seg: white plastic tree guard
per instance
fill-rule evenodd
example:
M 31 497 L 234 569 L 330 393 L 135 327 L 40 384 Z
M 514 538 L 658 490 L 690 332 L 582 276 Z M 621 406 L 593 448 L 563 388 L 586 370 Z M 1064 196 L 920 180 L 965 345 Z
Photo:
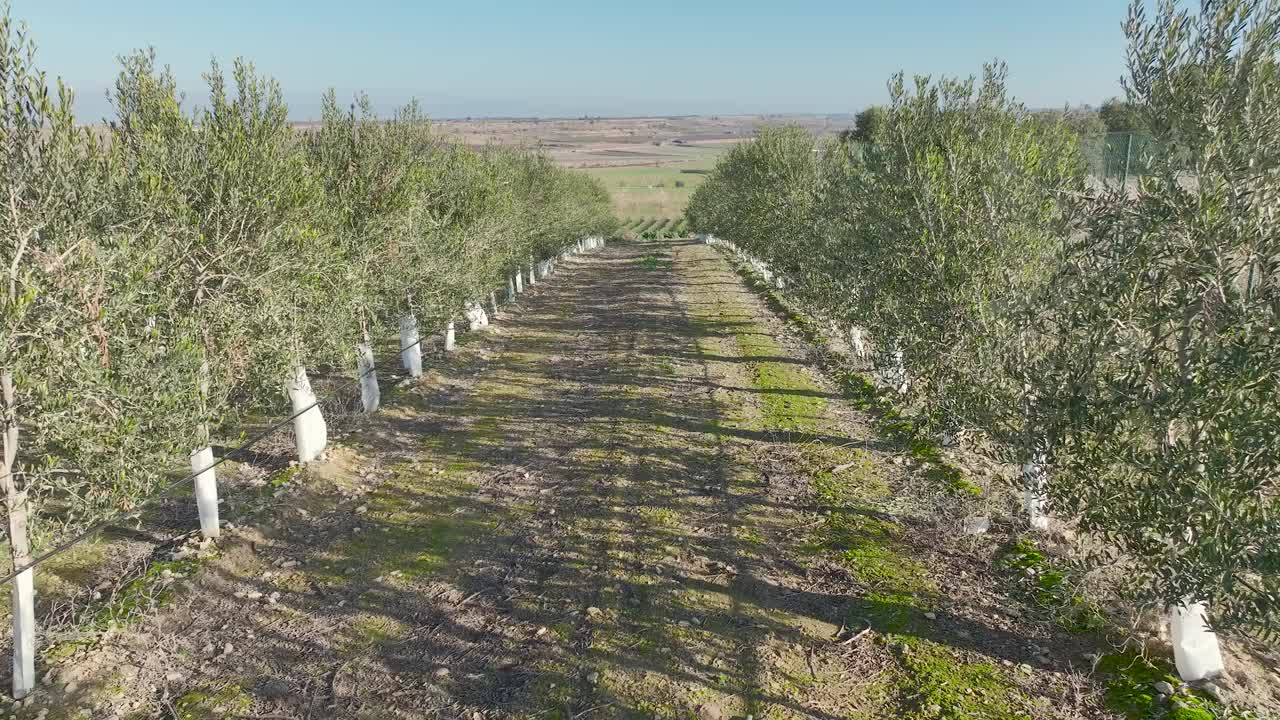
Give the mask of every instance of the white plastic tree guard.
M 535 263 L 531 262 L 530 263 L 527 269 L 528 285 L 531 286 L 535 285 L 537 281 L 535 270 Z
M 507 302 L 514 302 L 516 295 L 515 277 L 507 277 L 506 298 Z
M 444 335 L 444 352 L 453 352 L 456 348 L 456 342 L 455 323 L 451 321 L 447 323 Z
M 489 312 L 495 319 L 499 308 L 496 291 L 491 291 L 489 294 Z
M 327 445 L 327 426 L 321 412 L 304 367 L 299 365 L 295 370 L 288 387 L 294 418 L 293 422 L 297 452 L 300 463 L 312 462 L 318 458 Z
M 400 335 L 401 361 L 404 368 L 411 377 L 419 377 L 422 373 L 422 353 L 416 317 L 407 313 L 400 318 Z
M 190 458 L 191 471 L 194 476 L 194 490 L 202 535 L 206 538 L 218 538 L 220 531 L 216 474 L 212 447 L 206 446 L 193 452 Z
M 370 344 L 366 342 L 357 345 L 357 365 L 356 370 L 361 392 L 361 401 L 364 412 L 369 413 L 374 412 L 380 408 L 380 388 L 378 384 L 374 355 Z
M 1224 667 L 1217 635 L 1208 628 L 1205 603 L 1191 601 L 1189 597 L 1183 604 L 1170 609 L 1170 627 L 1176 667 L 1182 680 L 1186 682 L 1193 682 L 1215 678 L 1223 673 Z
M 516 294 L 524 292 L 522 272 L 518 271 L 513 275 L 514 279 L 514 286 Z
M 36 688 L 36 677 L 34 665 L 36 653 L 34 603 L 33 569 L 27 569 L 12 580 L 12 617 L 14 646 L 13 651 L 13 695 L 15 699 L 20 700 L 28 696 Z
M 464 309 L 464 315 L 468 324 L 468 331 L 474 332 L 488 326 L 489 322 L 487 314 L 479 304 L 474 302 L 467 305 Z

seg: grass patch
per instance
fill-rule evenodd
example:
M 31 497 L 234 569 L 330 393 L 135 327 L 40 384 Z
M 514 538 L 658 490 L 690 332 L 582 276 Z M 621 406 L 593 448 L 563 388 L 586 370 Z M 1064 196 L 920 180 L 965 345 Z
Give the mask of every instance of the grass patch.
M 1168 661 L 1147 658 L 1131 649 L 1104 656 L 1098 663 L 1098 672 L 1107 679 L 1107 707 L 1131 720 L 1246 720 L 1246 716 L 1231 714 L 1210 698 L 1196 690 L 1179 683 L 1176 671 Z M 1159 682 L 1167 682 L 1175 688 L 1174 696 L 1166 698 L 1157 694 L 1153 686 Z
M 361 532 L 348 535 L 333 551 L 334 560 L 324 567 L 309 571 L 318 580 L 335 585 L 353 577 L 367 578 L 398 571 L 398 577 L 408 579 L 441 571 L 448 565 L 453 552 L 470 538 L 483 537 L 499 523 L 499 517 L 483 514 L 478 508 L 468 513 L 459 505 L 460 499 L 470 497 L 477 486 L 455 477 L 468 471 L 447 467 L 448 472 L 437 475 L 409 475 L 410 470 L 403 470 L 365 498 Z
M 204 688 L 188 692 L 177 699 L 174 705 L 177 712 L 177 720 L 215 720 L 242 715 L 250 710 L 253 701 L 239 686 L 234 684 L 218 688 Z
M 644 269 L 653 271 L 660 270 L 670 270 L 673 262 L 669 259 L 660 258 L 654 255 L 650 254 L 638 260 L 638 264 Z
M 339 631 L 336 644 L 341 653 L 351 655 L 361 653 L 377 645 L 400 640 L 408 636 L 409 628 L 405 624 L 382 615 L 362 614 Z
M 898 659 L 907 674 L 898 687 L 907 705 L 915 708 L 906 717 L 923 719 L 969 720 L 975 718 L 990 720 L 1030 720 L 1031 715 L 1014 707 L 1021 694 L 994 665 L 986 663 L 965 663 L 956 658 L 951 650 L 932 641 L 921 640 L 899 644 Z
M 1049 613 L 1057 625 L 1070 632 L 1077 633 L 1095 632 L 1103 629 L 1106 623 L 1105 618 L 1098 607 L 1075 591 L 1075 584 L 1069 572 L 1053 563 L 1031 539 L 1021 539 L 1009 546 L 1002 554 L 998 564 L 1013 575 L 1023 595 L 1031 600 L 1033 604 Z
M 167 606 L 172 602 L 177 581 L 192 575 L 198 570 L 202 560 L 193 557 L 152 563 L 143 574 L 126 584 L 111 602 L 97 612 L 93 617 L 92 626 L 101 630 L 127 624 L 139 618 L 143 613 Z

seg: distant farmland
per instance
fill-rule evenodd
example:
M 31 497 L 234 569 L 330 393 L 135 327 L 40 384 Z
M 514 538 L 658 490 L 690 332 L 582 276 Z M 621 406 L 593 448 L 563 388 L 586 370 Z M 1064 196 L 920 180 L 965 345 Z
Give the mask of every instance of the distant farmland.
M 661 166 L 638 166 L 583 169 L 588 173 L 601 180 L 613 198 L 617 214 L 621 217 L 681 217 L 691 194 L 704 180 L 720 151 L 716 148 L 702 158 Z

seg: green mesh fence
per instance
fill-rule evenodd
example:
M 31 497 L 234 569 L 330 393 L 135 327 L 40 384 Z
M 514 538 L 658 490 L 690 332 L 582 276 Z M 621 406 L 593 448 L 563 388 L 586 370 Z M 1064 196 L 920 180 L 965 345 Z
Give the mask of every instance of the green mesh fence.
M 1084 138 L 1082 144 L 1090 175 L 1105 179 L 1115 179 L 1123 182 L 1147 173 L 1154 139 L 1150 135 L 1133 132 L 1114 132 L 1101 136 Z

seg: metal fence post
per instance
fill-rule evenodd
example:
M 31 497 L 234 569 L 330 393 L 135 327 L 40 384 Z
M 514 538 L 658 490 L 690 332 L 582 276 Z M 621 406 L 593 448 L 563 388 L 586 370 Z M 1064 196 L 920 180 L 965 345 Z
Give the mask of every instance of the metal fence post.
M 1122 186 L 1127 188 L 1127 180 L 1130 172 L 1133 135 L 1131 131 L 1128 135 L 1125 164 L 1122 179 Z

